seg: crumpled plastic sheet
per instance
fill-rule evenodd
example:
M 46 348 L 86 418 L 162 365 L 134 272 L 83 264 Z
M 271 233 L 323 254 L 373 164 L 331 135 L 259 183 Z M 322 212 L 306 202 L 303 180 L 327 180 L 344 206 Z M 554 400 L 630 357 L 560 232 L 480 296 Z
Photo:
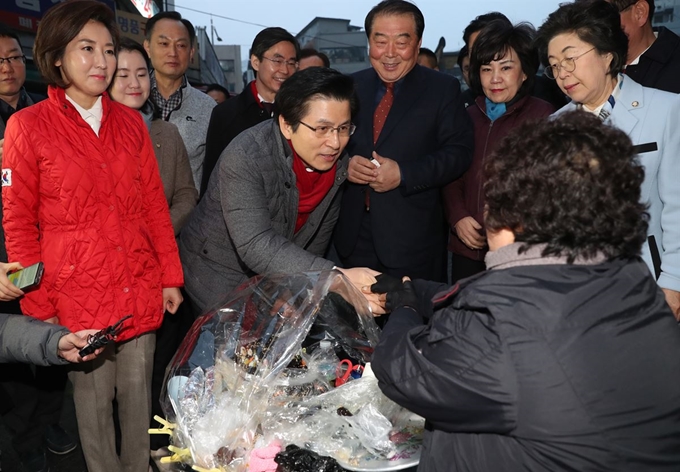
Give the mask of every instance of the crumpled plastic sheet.
M 395 452 L 395 447 L 389 437 L 394 428 L 405 424 L 411 414 L 402 414 L 403 409 L 383 395 L 380 391 L 375 377 L 366 376 L 317 396 L 307 397 L 298 402 L 276 409 L 270 408 L 260 424 L 265 438 L 278 441 L 284 444 L 296 444 L 323 455 L 330 455 L 347 463 L 352 458 L 370 453 L 388 458 Z
M 294 444 L 317 454 L 345 459 L 372 453 L 388 456 L 392 451 L 389 435 L 394 420 L 402 409 L 382 395 L 374 378 L 362 378 L 350 381 L 341 387 L 333 388 L 334 365 L 341 359 L 348 359 L 355 365 L 368 363 L 379 337 L 379 331 L 365 299 L 338 270 L 302 274 L 256 277 L 232 293 L 223 305 L 196 320 L 167 370 L 162 405 L 167 418 L 177 424 L 173 438 L 175 445 L 189 448 L 193 465 L 233 472 L 246 472 L 252 449 L 278 444 L 284 446 Z M 298 452 L 293 457 L 311 457 L 308 453 Z

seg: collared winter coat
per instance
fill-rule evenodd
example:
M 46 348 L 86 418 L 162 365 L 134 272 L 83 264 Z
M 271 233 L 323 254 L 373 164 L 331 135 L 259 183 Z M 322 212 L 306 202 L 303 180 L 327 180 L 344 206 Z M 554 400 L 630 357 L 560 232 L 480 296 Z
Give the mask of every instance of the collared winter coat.
M 187 152 L 182 139 L 175 125 L 156 118 L 151 122 L 150 133 L 164 189 L 166 200 L 170 209 L 170 214 L 175 236 L 178 236 L 182 228 L 188 219 L 198 200 L 198 192 L 195 187 Z
M 450 229 L 448 249 L 455 254 L 474 260 L 482 261 L 488 249 L 475 250 L 469 248 L 459 239 L 454 227 L 458 221 L 468 216 L 472 217 L 483 226 L 483 218 L 484 207 L 482 170 L 484 161 L 499 145 L 503 138 L 508 135 L 511 131 L 527 121 L 545 118 L 555 111 L 552 105 L 541 99 L 531 96 L 522 97 L 513 104 L 509 106 L 505 114 L 493 121 L 486 115 L 486 104 L 484 96 L 480 96 L 466 109 L 473 123 L 475 141 L 473 159 L 469 169 L 460 177 L 445 187 L 443 191 L 444 204 Z
M 623 81 L 620 92 L 610 116 L 605 120 L 605 124 L 613 126 L 626 133 L 631 139 L 639 161 L 644 168 L 645 177 L 641 187 L 641 200 L 648 205 L 649 222 L 647 243 L 643 245 L 641 256 L 653 274 L 660 269 L 657 280 L 660 287 L 680 292 L 680 186 L 677 181 L 680 174 L 680 104 L 680 96 L 640 85 L 628 76 L 619 75 L 619 80 Z M 553 115 L 557 117 L 563 113 L 580 108 L 578 103 L 572 101 Z M 659 253 L 660 267 L 656 267 L 653 253 Z
M 162 288 L 183 286 L 181 265 L 155 156 L 149 136 L 138 112 L 110 100 L 106 92 L 102 98 L 103 116 L 98 137 L 66 98 L 63 89 L 49 87 L 49 99 L 18 112 L 9 121 L 5 136 L 5 150 L 3 162 L 3 223 L 9 260 L 20 262 L 26 267 L 39 261 L 44 261 L 44 276 L 39 288 L 26 294 L 21 301 L 23 313 L 42 320 L 57 316 L 60 323 L 72 331 L 88 328 L 102 329 L 128 314 L 135 315 L 117 340 L 122 341 L 159 328 L 163 317 Z
M 664 297 L 641 260 L 616 259 L 593 265 L 537 263 L 489 270 L 452 288 L 430 282 L 414 281 L 422 306 L 417 311 L 430 319 L 426 326 L 410 307 L 393 311 L 373 355 L 372 366 L 384 395 L 428 420 L 418 471 L 433 472 L 677 472 L 680 468 L 680 353 L 680 332 Z M 433 313 L 432 303 L 425 304 L 437 291 Z

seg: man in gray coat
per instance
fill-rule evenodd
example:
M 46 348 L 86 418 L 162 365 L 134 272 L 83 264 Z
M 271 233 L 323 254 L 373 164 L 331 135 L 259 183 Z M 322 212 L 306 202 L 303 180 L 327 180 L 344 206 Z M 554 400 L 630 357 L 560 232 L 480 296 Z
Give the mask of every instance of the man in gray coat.
M 153 103 L 159 116 L 164 120 L 176 125 L 187 150 L 195 186 L 199 191 L 202 177 L 207 131 L 212 110 L 216 105 L 215 100 L 190 85 L 185 75 L 195 51 L 196 32 L 190 21 L 183 19 L 180 13 L 173 11 L 166 11 L 153 16 L 146 24 L 146 38 L 143 44 L 150 58 L 153 68 L 150 76 L 151 82 L 151 92 L 150 99 Z
M 347 156 L 344 149 L 355 128 L 351 120 L 357 107 L 352 79 L 330 69 L 312 68 L 295 74 L 282 85 L 277 95 L 278 110 L 274 118 L 244 131 L 222 152 L 204 197 L 195 209 L 180 236 L 180 251 L 185 277 L 185 289 L 193 305 L 195 315 L 200 315 L 224 300 L 230 292 L 255 274 L 285 273 L 333 269 L 334 263 L 322 257 L 328 245 L 338 216 L 341 187 L 347 176 Z M 358 269 L 345 272 L 357 286 L 366 285 L 367 278 L 372 279 L 372 272 Z

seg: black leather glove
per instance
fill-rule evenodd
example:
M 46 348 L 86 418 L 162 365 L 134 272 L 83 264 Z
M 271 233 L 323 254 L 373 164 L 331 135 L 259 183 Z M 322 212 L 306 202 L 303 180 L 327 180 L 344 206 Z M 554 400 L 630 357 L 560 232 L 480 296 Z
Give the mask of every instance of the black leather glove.
M 382 273 L 376 277 L 376 282 L 371 287 L 371 292 L 381 294 L 401 290 L 403 283 L 401 279 L 390 275 Z
M 386 311 L 391 312 L 401 307 L 408 307 L 417 312 L 418 302 L 418 298 L 415 292 L 412 282 L 408 280 L 404 282 L 397 278 L 386 274 L 382 274 L 376 277 L 376 283 L 371 286 L 372 293 L 386 293 L 386 302 L 385 307 Z

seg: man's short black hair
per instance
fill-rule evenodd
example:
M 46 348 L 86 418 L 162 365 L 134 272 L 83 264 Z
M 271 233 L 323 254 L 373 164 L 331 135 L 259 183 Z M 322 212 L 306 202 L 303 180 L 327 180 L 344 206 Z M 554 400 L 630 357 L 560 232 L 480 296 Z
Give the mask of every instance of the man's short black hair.
M 188 32 L 191 45 L 195 45 L 196 35 L 195 29 L 192 23 L 188 20 L 183 18 L 179 12 L 173 11 L 164 11 L 156 14 L 147 21 L 146 26 L 145 39 L 150 40 L 152 35 L 153 29 L 158 21 L 165 19 L 168 19 L 181 22 L 184 25 Z
M 313 48 L 304 48 L 300 50 L 299 60 L 301 60 L 310 57 L 319 57 L 322 61 L 325 67 L 330 67 L 330 60 L 327 55 Z
M 425 26 L 424 16 L 418 7 L 413 3 L 403 0 L 384 0 L 371 9 L 365 20 L 365 33 L 369 39 L 372 32 L 372 28 L 375 17 L 380 16 L 405 15 L 411 15 L 414 21 L 416 34 L 418 40 L 422 39 Z
M 537 51 L 534 46 L 535 29 L 530 23 L 521 23 L 515 26 L 502 20 L 496 20 L 489 23 L 480 31 L 470 55 L 470 66 L 469 71 L 470 87 L 476 95 L 483 95 L 480 74 L 480 70 L 483 65 L 488 65 L 493 61 L 503 59 L 510 49 L 514 50 L 520 63 L 522 71 L 527 77 L 518 91 L 518 96 L 524 96 L 533 88 L 534 78 L 538 69 L 539 63 Z
M 612 54 L 609 75 L 615 77 L 622 71 L 626 64 L 628 45 L 628 38 L 621 28 L 620 15 L 616 7 L 604 0 L 596 0 L 592 1 L 579 1 L 572 3 L 563 3 L 557 10 L 550 14 L 538 31 L 536 39 L 540 59 L 547 68 L 548 64 L 548 46 L 551 40 L 561 34 L 575 33 L 580 40 L 594 47 L 599 54 Z
M 620 12 L 630 6 L 636 4 L 638 0 L 609 0 L 610 3 L 617 7 Z M 644 1 L 649 5 L 648 22 L 649 26 L 651 26 L 653 22 L 653 19 L 655 8 L 654 0 L 639 0 Z
M 254 55 L 261 61 L 265 52 L 280 42 L 289 42 L 294 46 L 296 54 L 296 60 L 299 60 L 300 56 L 300 47 L 298 42 L 293 35 L 283 28 L 279 27 L 270 27 L 262 30 L 255 37 L 250 50 L 250 56 Z
M 463 66 L 463 60 L 467 57 L 469 56 L 469 49 L 467 45 L 464 45 L 460 50 L 457 59 L 457 64 L 460 68 L 462 72 Z
M 21 43 L 18 34 L 16 33 L 8 27 L 4 23 L 0 23 L 0 37 L 15 39 L 21 48 Z
M 640 202 L 644 170 L 636 157 L 630 138 L 619 129 L 602 123 L 600 119 L 585 111 L 572 111 L 554 118 L 525 123 L 511 132 L 484 162 L 486 214 L 485 223 L 487 231 L 512 230 L 516 241 L 531 244 L 548 244 L 542 255 L 566 256 L 570 262 L 579 257 L 591 259 L 601 252 L 608 258 L 639 256 L 648 228 L 646 205 Z
M 477 16 L 474 20 L 471 21 L 465 29 L 463 35 L 463 40 L 466 46 L 469 46 L 469 41 L 472 34 L 481 30 L 487 25 L 493 21 L 501 20 L 511 24 L 511 23 L 507 16 L 499 12 L 490 12 L 485 14 Z
M 343 101 L 349 101 L 351 116 L 355 116 L 358 110 L 358 99 L 355 92 L 354 83 L 352 78 L 333 69 L 321 67 L 310 67 L 294 74 L 282 84 L 276 96 L 276 116 L 281 115 L 294 131 L 299 127 L 300 122 L 308 112 L 310 101 L 321 98 Z
M 213 91 L 217 91 L 223 93 L 227 99 L 230 98 L 230 94 L 228 90 L 224 87 L 221 85 L 216 83 L 212 83 L 207 86 L 205 91 L 206 95 L 209 92 Z
M 438 60 L 436 54 L 431 50 L 427 48 L 423 48 L 421 47 L 418 54 L 420 56 L 424 56 L 428 58 L 431 62 L 434 68 L 438 67 Z

